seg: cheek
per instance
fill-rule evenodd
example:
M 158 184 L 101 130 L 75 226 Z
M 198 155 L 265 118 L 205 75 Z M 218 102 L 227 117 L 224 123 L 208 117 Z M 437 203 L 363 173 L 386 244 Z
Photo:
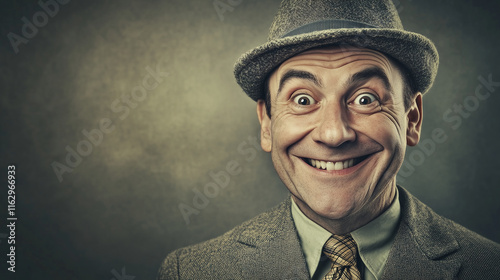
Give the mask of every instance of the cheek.
M 302 115 L 298 116 L 285 113 L 277 114 L 273 120 L 272 124 L 273 142 L 274 145 L 285 149 L 289 146 L 299 141 L 307 135 L 311 131 L 314 126 L 314 117 L 310 115 Z
M 405 135 L 400 124 L 400 120 L 388 115 L 383 112 L 371 115 L 359 115 L 352 118 L 352 128 L 356 130 L 357 132 L 365 135 L 369 138 L 383 146 L 385 150 L 393 151 L 397 151 L 402 144 L 405 143 Z

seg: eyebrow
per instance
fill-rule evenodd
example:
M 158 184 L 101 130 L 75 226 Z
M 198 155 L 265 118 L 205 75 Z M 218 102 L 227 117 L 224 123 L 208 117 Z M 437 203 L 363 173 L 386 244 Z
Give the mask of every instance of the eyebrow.
M 374 78 L 377 78 L 383 81 L 384 86 L 387 91 L 392 92 L 392 87 L 388 77 L 382 68 L 376 67 L 371 67 L 358 72 L 352 75 L 346 83 L 347 87 L 354 88 L 359 86 Z M 294 78 L 302 79 L 312 81 L 316 86 L 322 87 L 320 80 L 313 74 L 306 71 L 290 69 L 281 78 L 279 84 L 277 95 L 280 93 L 285 83 L 290 80 Z
M 392 87 L 388 77 L 386 73 L 381 68 L 377 67 L 371 67 L 366 69 L 365 69 L 354 74 L 353 74 L 347 82 L 347 86 L 351 88 L 357 87 L 361 85 L 374 78 L 377 78 L 381 80 L 384 84 L 385 89 L 390 92 L 392 92 Z
M 277 94 L 279 95 L 279 94 L 283 87 L 286 82 L 294 78 L 302 79 L 311 81 L 312 82 L 316 85 L 320 87 L 322 87 L 321 83 L 317 77 L 313 74 L 309 72 L 300 70 L 296 70 L 292 69 L 290 70 L 289 70 L 281 77 Z

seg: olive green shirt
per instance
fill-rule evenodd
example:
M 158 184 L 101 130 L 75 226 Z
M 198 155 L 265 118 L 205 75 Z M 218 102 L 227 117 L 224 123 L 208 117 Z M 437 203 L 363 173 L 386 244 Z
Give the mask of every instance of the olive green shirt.
M 397 192 L 394 201 L 386 211 L 369 223 L 350 233 L 356 242 L 362 263 L 358 265 L 365 280 L 375 280 L 380 278 L 396 234 L 400 218 L 400 205 L 398 193 Z M 331 261 L 326 258 L 321 259 L 323 246 L 332 234 L 328 231 L 305 216 L 292 199 L 292 215 L 299 237 L 304 254 L 311 279 L 322 279 L 331 268 Z

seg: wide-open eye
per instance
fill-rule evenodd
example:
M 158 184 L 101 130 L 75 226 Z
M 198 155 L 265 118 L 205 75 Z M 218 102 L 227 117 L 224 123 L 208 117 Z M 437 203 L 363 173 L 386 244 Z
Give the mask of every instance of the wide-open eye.
M 363 90 L 362 92 L 357 95 L 354 95 L 348 105 L 351 110 L 358 113 L 366 114 L 370 114 L 378 112 L 381 110 L 381 103 L 379 97 L 375 93 L 371 93 Z
M 373 94 L 367 93 L 363 93 L 356 97 L 355 101 L 354 99 L 354 104 L 357 105 L 369 105 L 372 103 L 377 101 L 377 99 Z
M 302 106 L 306 106 L 316 104 L 316 100 L 315 100 L 310 96 L 306 94 L 299 94 L 293 98 L 293 101 L 297 104 Z

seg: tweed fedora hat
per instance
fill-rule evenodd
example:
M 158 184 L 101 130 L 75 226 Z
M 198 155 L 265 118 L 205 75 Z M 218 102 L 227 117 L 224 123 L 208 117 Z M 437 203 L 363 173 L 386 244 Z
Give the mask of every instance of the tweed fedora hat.
M 330 45 L 351 46 L 371 49 L 379 51 L 397 60 L 406 67 L 413 82 L 416 90 L 425 94 L 431 86 L 436 75 L 439 61 L 437 50 L 434 45 L 429 39 L 422 35 L 404 30 L 394 3 L 390 0 L 283 0 L 271 26 L 267 43 L 248 51 L 239 58 L 235 66 L 234 73 L 238 83 L 249 97 L 254 100 L 263 99 L 265 94 L 265 82 L 270 73 L 282 63 L 295 55 L 312 48 Z

